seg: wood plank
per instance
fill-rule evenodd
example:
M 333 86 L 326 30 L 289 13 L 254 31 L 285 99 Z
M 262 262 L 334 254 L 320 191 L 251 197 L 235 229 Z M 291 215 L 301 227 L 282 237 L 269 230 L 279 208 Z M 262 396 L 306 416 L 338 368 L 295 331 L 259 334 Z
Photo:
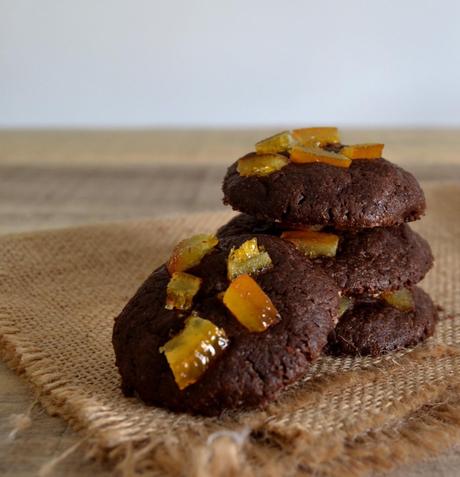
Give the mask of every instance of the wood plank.
M 24 130 L 0 130 L 0 163 L 17 164 L 85 165 L 125 166 L 160 163 L 228 164 L 250 150 L 256 141 L 273 133 L 274 129 L 249 129 L 243 130 L 89 130 L 56 130 L 32 131 Z M 421 130 L 361 129 L 351 130 L 345 128 L 341 134 L 345 143 L 368 142 L 385 142 L 385 156 L 398 163 L 408 166 L 419 164 L 460 164 L 460 131 L 456 129 Z

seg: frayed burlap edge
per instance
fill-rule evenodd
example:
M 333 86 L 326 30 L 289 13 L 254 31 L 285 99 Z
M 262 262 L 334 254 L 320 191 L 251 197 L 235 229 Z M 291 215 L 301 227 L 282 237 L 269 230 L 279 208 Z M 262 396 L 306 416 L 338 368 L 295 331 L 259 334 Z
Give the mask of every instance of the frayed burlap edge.
M 110 418 L 103 409 L 91 410 L 91 426 L 83 413 L 91 406 L 90 399 L 81 397 L 77 389 L 59 378 L 59 373 L 44 353 L 27 340 L 18 336 L 15 326 L 0 314 L 0 351 L 2 359 L 14 370 L 25 377 L 33 387 L 40 401 L 49 413 L 65 418 L 74 429 L 81 432 L 82 440 L 73 447 L 83 446 L 86 457 L 109 462 L 121 476 L 175 476 L 182 475 L 212 477 L 243 477 L 307 475 L 358 477 L 372 471 L 387 471 L 399 465 L 438 454 L 460 441 L 460 384 L 456 375 L 442 384 L 427 388 L 412 399 L 392 405 L 385 416 L 377 415 L 359 422 L 359 428 L 351 426 L 319 437 L 310 435 L 305 430 L 273 426 L 268 412 L 241 428 L 229 422 L 228 429 L 224 431 L 213 422 L 198 431 L 188 427 L 183 433 L 170 437 L 153 435 L 146 439 L 119 442 L 111 429 L 104 435 L 104 426 Z M 375 376 L 391 372 L 392 367 L 420 363 L 429 359 L 460 358 L 460 350 L 456 347 L 428 342 L 405 355 L 398 361 L 386 361 L 370 368 L 348 371 L 339 376 L 323 376 L 312 380 L 311 392 L 320 394 L 331 388 L 349 383 L 369 382 Z M 295 406 L 295 396 L 290 405 Z

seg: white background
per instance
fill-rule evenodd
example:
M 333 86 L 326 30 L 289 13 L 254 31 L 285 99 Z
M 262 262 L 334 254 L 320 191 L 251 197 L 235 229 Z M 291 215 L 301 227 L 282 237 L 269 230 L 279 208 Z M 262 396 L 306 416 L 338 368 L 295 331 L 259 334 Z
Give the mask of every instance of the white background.
M 327 1 L 215 0 L 126 1 L 102 0 L 0 0 L 0 127 L 54 126 L 229 126 L 329 123 L 342 126 L 460 126 L 460 0 L 455 0 L 331 0 Z

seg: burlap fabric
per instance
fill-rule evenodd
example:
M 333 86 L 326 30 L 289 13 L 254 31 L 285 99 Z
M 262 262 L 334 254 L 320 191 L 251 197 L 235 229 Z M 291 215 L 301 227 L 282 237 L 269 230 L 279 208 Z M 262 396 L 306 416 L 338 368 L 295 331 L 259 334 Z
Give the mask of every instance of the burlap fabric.
M 435 268 L 422 284 L 443 309 L 436 336 L 421 346 L 381 358 L 323 358 L 314 364 L 302 383 L 292 387 L 266 410 L 229 414 L 217 419 L 172 414 L 164 410 L 147 407 L 134 398 L 127 399 L 121 395 L 111 342 L 113 319 L 149 273 L 167 257 L 173 244 L 183 237 L 199 231 L 213 230 L 232 214 L 208 214 L 165 220 L 138 221 L 8 236 L 0 238 L 0 344 L 5 360 L 28 379 L 49 411 L 61 415 L 79 429 L 91 456 L 109 459 L 124 475 L 211 476 L 296 475 L 355 476 L 374 470 L 386 470 L 396 464 L 438 453 L 460 439 L 460 184 L 445 183 L 425 186 L 429 207 L 428 216 L 413 226 L 431 242 L 436 261 Z

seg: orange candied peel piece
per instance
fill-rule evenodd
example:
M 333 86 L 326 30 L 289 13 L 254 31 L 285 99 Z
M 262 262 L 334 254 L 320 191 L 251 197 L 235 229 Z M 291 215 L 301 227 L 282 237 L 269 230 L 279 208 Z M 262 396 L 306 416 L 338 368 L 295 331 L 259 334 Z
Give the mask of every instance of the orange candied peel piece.
M 277 310 L 271 300 L 253 278 L 246 274 L 239 276 L 233 280 L 225 292 L 223 299 L 224 304 L 241 324 L 247 328 L 250 332 L 262 332 L 271 326 L 279 322 L 281 318 Z
M 183 272 L 174 272 L 167 286 L 166 299 L 166 303 L 165 308 L 171 310 L 175 308 L 179 310 L 187 310 L 191 308 L 193 300 L 201 285 L 202 279 L 193 275 Z
M 389 304 L 400 311 L 407 312 L 415 310 L 415 303 L 412 294 L 410 290 L 406 288 L 403 288 L 395 291 L 387 292 L 382 293 L 381 297 Z
M 339 241 L 339 236 L 331 233 L 320 232 L 311 230 L 297 230 L 293 231 L 286 231 L 281 234 L 281 238 L 292 242 L 296 247 L 299 250 L 309 258 L 313 259 L 321 256 L 330 257 L 334 257 L 336 254 Z
M 364 144 L 360 144 L 345 146 L 341 148 L 340 153 L 345 156 L 352 160 L 359 159 L 377 159 L 382 157 L 383 147 L 384 149 L 384 144 L 370 143 L 366 143 Z
M 237 170 L 240 176 L 264 176 L 269 175 L 281 169 L 287 165 L 289 161 L 285 156 L 279 154 L 269 153 L 259 154 L 251 153 L 239 159 L 237 163 Z
M 290 155 L 291 161 L 295 163 L 314 163 L 316 162 L 328 164 L 338 167 L 349 168 L 351 164 L 351 159 L 339 153 L 325 150 L 318 147 L 304 146 L 296 146 L 291 150 Z
M 186 319 L 184 328 L 180 332 L 161 347 L 159 351 L 164 353 L 179 389 L 182 390 L 188 386 L 198 381 L 213 360 L 215 360 L 225 349 L 228 345 L 229 341 L 224 330 L 218 327 L 210 321 L 202 318 L 195 314 L 193 314 Z
M 272 266 L 272 261 L 269 255 L 262 246 L 259 246 L 255 237 L 244 242 L 237 248 L 232 248 L 227 259 L 227 275 L 229 280 L 234 280 L 238 275 L 246 274 L 250 275 L 255 274 Z
M 345 296 L 341 296 L 339 302 L 338 318 L 340 318 L 352 307 L 353 303 L 353 302 L 352 298 Z
M 286 152 L 290 150 L 297 142 L 293 135 L 290 131 L 284 131 L 264 139 L 256 143 L 255 148 L 257 154 L 265 154 Z
M 340 140 L 338 130 L 336 127 L 314 127 L 310 128 L 305 128 L 295 129 L 292 131 L 292 135 L 299 145 L 306 146 L 323 146 L 327 144 L 335 144 L 340 143 Z
M 211 252 L 214 247 L 218 244 L 218 240 L 215 235 L 207 234 L 197 234 L 178 243 L 174 248 L 171 256 L 167 264 L 167 268 L 170 274 L 187 270 L 192 267 L 199 264 L 204 256 Z

